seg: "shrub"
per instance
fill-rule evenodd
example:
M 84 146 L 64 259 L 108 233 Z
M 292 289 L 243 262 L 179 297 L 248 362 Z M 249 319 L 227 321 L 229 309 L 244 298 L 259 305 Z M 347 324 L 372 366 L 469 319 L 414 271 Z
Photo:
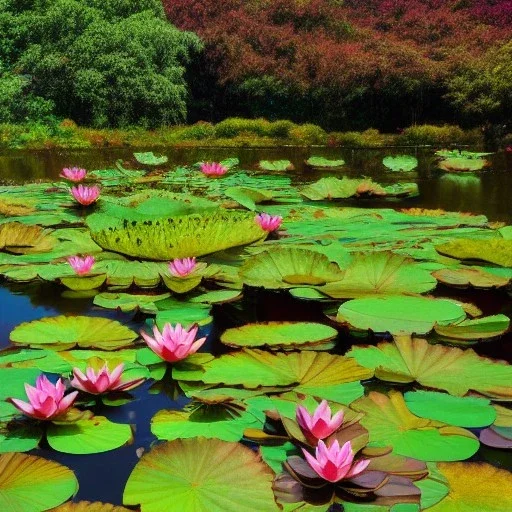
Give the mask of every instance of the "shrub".
M 270 124 L 268 132 L 268 136 L 276 138 L 280 138 L 287 139 L 290 137 L 290 133 L 297 125 L 291 121 L 287 120 L 281 120 L 279 121 L 275 121 Z
M 268 136 L 271 123 L 264 119 L 253 119 L 233 118 L 229 118 L 222 121 L 215 126 L 215 136 L 218 138 L 232 138 L 241 135 L 248 135 L 253 134 L 259 136 Z
M 446 146 L 453 144 L 482 144 L 482 133 L 477 129 L 465 132 L 459 126 L 449 125 L 438 126 L 432 125 L 419 125 L 406 128 L 398 138 L 399 143 L 410 145 L 423 145 Z
M 293 142 L 307 145 L 320 144 L 325 144 L 327 141 L 327 133 L 320 127 L 316 125 L 307 123 L 296 127 L 290 130 L 290 136 Z
M 210 123 L 201 121 L 191 126 L 185 127 L 176 130 L 176 132 L 179 132 L 179 138 L 182 140 L 204 140 L 215 136 L 215 127 Z

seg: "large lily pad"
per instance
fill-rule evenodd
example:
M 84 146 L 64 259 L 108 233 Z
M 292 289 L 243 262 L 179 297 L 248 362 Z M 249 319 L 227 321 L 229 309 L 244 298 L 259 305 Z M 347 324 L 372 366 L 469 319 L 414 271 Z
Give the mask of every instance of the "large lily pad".
M 400 155 L 396 156 L 388 156 L 383 159 L 383 165 L 392 171 L 397 172 L 403 171 L 404 172 L 408 172 L 414 170 L 418 165 L 418 161 L 416 157 L 409 155 Z
M 239 275 L 243 282 L 249 286 L 264 287 L 268 289 L 289 288 L 295 288 L 301 285 L 306 286 L 323 285 L 329 282 L 337 281 L 343 278 L 343 274 L 335 263 L 331 263 L 327 256 L 315 251 L 303 249 L 282 247 L 270 249 L 247 259 L 240 269 Z
M 176 258 L 199 256 L 233 247 L 248 244 L 264 238 L 266 234 L 254 220 L 254 214 L 240 211 L 215 210 L 217 211 L 167 217 L 142 216 L 139 221 L 113 217 L 107 214 L 94 214 L 86 218 L 93 240 L 103 248 L 131 256 L 157 260 L 168 260 Z
M 415 381 L 427 387 L 444 390 L 455 396 L 463 396 L 472 390 L 493 398 L 503 398 L 512 399 L 512 365 L 478 356 L 472 349 L 463 350 L 455 347 L 448 347 L 440 345 L 432 345 L 423 339 L 413 339 L 404 336 L 396 339 L 394 343 L 381 343 L 374 347 L 355 347 L 348 352 L 347 356 L 355 358 L 361 365 L 373 370 L 377 378 L 390 382 L 401 383 L 410 383 Z
M 133 342 L 138 336 L 134 331 L 116 321 L 99 317 L 73 316 L 59 316 L 55 317 L 49 317 L 20 324 L 11 332 L 10 337 L 11 342 L 18 345 L 24 345 L 36 348 L 46 347 L 56 350 L 66 350 L 75 346 L 83 348 L 96 348 L 104 350 L 113 350 L 131 346 Z
M 509 317 L 500 314 L 487 317 L 472 319 L 468 319 L 458 323 L 445 326 L 437 325 L 434 328 L 435 332 L 443 338 L 453 343 L 460 343 L 464 344 L 473 343 L 482 340 L 491 339 L 503 334 L 509 329 L 510 323 Z
M 128 312 L 140 309 L 144 306 L 152 305 L 156 302 L 170 297 L 170 293 L 167 293 L 155 295 L 137 295 L 125 293 L 109 293 L 108 292 L 97 294 L 94 298 L 94 304 L 107 309 L 118 309 L 124 312 Z
M 157 156 L 153 154 L 155 153 L 149 152 L 143 153 L 134 153 L 134 156 L 137 161 L 143 165 L 157 166 L 165 164 L 168 160 L 168 156 Z
M 45 253 L 51 251 L 57 242 L 57 239 L 52 236 L 49 231 L 44 229 L 39 226 L 30 226 L 17 222 L 11 222 L 0 225 L 0 251 L 3 251 L 15 254 L 22 254 Z
M 282 386 L 284 391 L 288 389 L 301 393 L 339 402 L 339 395 L 346 393 L 347 386 L 362 392 L 362 387 L 358 381 L 372 377 L 373 372 L 361 367 L 352 359 L 320 352 L 305 351 L 301 352 L 273 354 L 259 350 L 249 350 L 245 349 L 239 352 L 224 355 L 217 358 L 207 357 L 203 354 L 189 358 L 185 362 L 176 364 L 173 368 L 173 377 L 178 380 L 191 381 L 201 381 L 207 384 L 241 385 L 252 390 L 264 386 Z
M 161 512 L 165 510 L 198 511 L 248 512 L 256 510 L 260 512 L 274 512 L 276 508 L 272 488 L 273 473 L 252 450 L 239 444 L 201 438 L 173 441 L 155 447 L 140 460 L 131 474 L 125 488 L 123 500 L 126 505 L 140 505 L 142 512 Z
M 268 322 L 264 323 L 247 324 L 241 327 L 228 329 L 221 336 L 220 341 L 227 345 L 237 347 L 263 347 L 291 349 L 297 348 L 301 349 L 325 347 L 326 344 L 332 346 L 333 344 L 326 343 L 337 336 L 337 331 L 331 327 L 321 324 L 309 322 Z
M 325 178 L 322 178 L 316 182 L 302 188 L 300 192 L 306 198 L 314 201 L 328 199 L 342 199 L 352 197 L 357 193 L 358 188 L 363 180 L 357 179 L 352 179 L 344 177 L 340 179 L 333 177 L 329 177 Z
M 432 275 L 441 283 L 458 288 L 466 288 L 470 287 L 487 289 L 492 288 L 499 288 L 507 286 L 512 279 L 490 273 L 477 267 L 471 268 L 446 268 L 435 271 Z
M 263 160 L 259 162 L 259 169 L 267 171 L 289 171 L 294 170 L 293 164 L 288 160 L 281 160 L 271 161 Z
M 344 273 L 342 280 L 334 283 L 329 283 L 318 290 L 332 298 L 353 298 L 371 295 L 396 295 L 428 292 L 435 288 L 437 283 L 428 270 L 421 268 L 418 264 L 414 263 L 412 259 L 386 251 L 356 254 Z
M 128 509 L 124 507 L 98 502 L 81 501 L 79 502 L 69 502 L 62 505 L 51 512 L 130 512 L 131 509 Z
M 61 464 L 39 457 L 16 453 L 8 453 L 0 456 L 0 509 L 4 512 L 43 512 L 59 505 L 75 494 L 78 490 L 78 482 L 73 472 Z
M 485 261 L 506 267 L 512 267 L 512 240 L 497 238 L 487 240 L 471 239 L 460 239 L 452 240 L 444 244 L 434 246 L 436 251 L 443 255 L 462 260 L 478 260 Z
M 332 160 L 334 159 L 328 159 L 324 157 L 317 156 L 313 156 L 305 161 L 306 165 L 314 169 L 319 169 L 336 170 L 341 168 L 345 163 L 343 159 Z
M 479 449 L 479 440 L 470 432 L 461 428 L 449 426 L 440 422 L 417 417 L 409 411 L 401 393 L 392 391 L 388 395 L 376 392 L 370 392 L 368 396 L 360 399 L 350 406 L 355 410 L 366 414 L 361 421 L 362 425 L 369 430 L 371 444 L 377 446 L 393 446 L 394 453 L 420 460 L 429 461 L 447 461 L 462 460 L 470 457 Z
M 488 161 L 484 159 L 478 158 L 469 158 L 462 156 L 453 157 L 447 158 L 439 162 L 439 168 L 445 171 L 450 172 L 472 172 L 481 170 L 485 167 L 490 165 Z
M 225 195 L 236 201 L 243 206 L 252 211 L 256 209 L 256 205 L 264 202 L 272 200 L 274 196 L 273 192 L 263 189 L 257 189 L 246 187 L 231 187 L 225 190 Z
M 406 297 L 391 297 L 365 298 L 348 301 L 340 306 L 336 320 L 341 323 L 345 323 L 356 329 L 369 330 L 380 333 L 390 332 L 392 334 L 409 333 L 424 334 L 430 332 L 436 324 L 441 325 L 447 325 L 465 320 L 466 315 L 462 307 L 454 302 L 442 299 L 433 299 L 418 297 Z
M 512 473 L 489 464 L 477 463 L 442 463 L 437 466 L 441 473 L 448 480 L 449 490 L 447 497 L 429 509 L 429 512 L 508 512 L 512 509 L 512 495 L 505 490 L 512 487 Z

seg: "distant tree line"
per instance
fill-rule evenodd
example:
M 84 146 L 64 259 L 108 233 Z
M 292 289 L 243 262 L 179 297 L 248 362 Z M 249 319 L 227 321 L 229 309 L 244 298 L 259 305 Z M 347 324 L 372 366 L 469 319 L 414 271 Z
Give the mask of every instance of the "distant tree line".
M 204 120 L 216 122 L 230 116 L 258 117 L 317 123 L 330 130 L 360 130 L 372 127 L 391 132 L 416 123 L 456 122 L 468 126 L 509 123 L 512 116 L 512 0 L 163 0 L 117 0 L 0 0 L 0 122 L 11 123 L 57 117 L 96 127 L 157 126 Z

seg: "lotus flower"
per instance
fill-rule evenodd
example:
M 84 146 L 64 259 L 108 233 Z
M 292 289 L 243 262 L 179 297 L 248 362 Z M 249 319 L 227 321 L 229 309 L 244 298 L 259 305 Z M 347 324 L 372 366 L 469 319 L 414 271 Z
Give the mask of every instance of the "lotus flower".
M 331 417 L 331 410 L 326 400 L 323 400 L 317 407 L 313 415 L 310 415 L 307 409 L 302 406 L 297 407 L 296 418 L 301 429 L 306 437 L 312 444 L 316 444 L 317 440 L 325 439 L 339 429 L 343 422 L 344 416 L 343 411 L 339 411 L 335 415 Z
M 25 388 L 29 401 L 28 403 L 14 398 L 8 399 L 12 404 L 27 416 L 40 420 L 50 420 L 65 413 L 72 405 L 79 391 L 73 392 L 64 397 L 65 386 L 60 378 L 54 386 L 45 375 L 40 375 L 36 381 L 36 388 L 26 383 Z
M 141 334 L 150 349 L 167 362 L 174 362 L 179 361 L 196 352 L 204 344 L 206 337 L 195 340 L 198 330 L 198 326 L 194 325 L 188 329 L 184 329 L 179 322 L 174 329 L 170 323 L 166 323 L 161 333 L 155 324 L 153 331 L 154 338 L 141 330 Z
M 82 168 L 74 167 L 72 168 L 63 168 L 61 172 L 60 176 L 70 181 L 75 182 L 83 181 L 87 174 L 87 171 Z
M 118 391 L 125 391 L 135 387 L 145 380 L 142 378 L 124 382 L 120 382 L 124 368 L 124 364 L 120 363 L 111 373 L 106 363 L 97 373 L 91 366 L 87 368 L 85 374 L 78 368 L 73 368 L 73 374 L 74 378 L 71 381 L 71 385 L 77 389 L 88 393 L 97 395 L 109 392 Z
M 181 278 L 185 277 L 191 274 L 195 271 L 197 265 L 196 260 L 193 256 L 193 258 L 189 258 L 175 259 L 169 264 L 169 271 L 173 276 Z
M 354 454 L 349 440 L 340 448 L 338 441 L 336 439 L 328 448 L 324 442 L 320 440 L 315 451 L 315 457 L 303 448 L 303 452 L 307 461 L 313 470 L 322 478 L 332 483 L 340 482 L 340 480 L 353 478 L 360 474 L 366 469 L 370 462 L 370 460 L 363 459 L 353 464 Z
M 69 257 L 67 260 L 69 264 L 73 269 L 77 275 L 85 275 L 89 273 L 95 263 L 95 258 L 89 255 L 82 258 L 78 256 Z
M 260 226 L 263 230 L 268 232 L 272 232 L 278 229 L 281 225 L 283 220 L 281 216 L 273 216 L 266 213 L 261 213 L 255 217 L 255 220 Z
M 512 153 L 512 146 L 507 146 L 505 149 L 506 152 L 508 153 Z
M 100 194 L 100 188 L 97 186 L 85 186 L 80 184 L 76 187 L 71 187 L 71 193 L 74 198 L 78 203 L 82 205 L 87 206 L 97 201 Z
M 227 167 L 219 163 L 215 162 L 203 162 L 200 167 L 201 172 L 208 176 L 222 176 L 228 171 Z

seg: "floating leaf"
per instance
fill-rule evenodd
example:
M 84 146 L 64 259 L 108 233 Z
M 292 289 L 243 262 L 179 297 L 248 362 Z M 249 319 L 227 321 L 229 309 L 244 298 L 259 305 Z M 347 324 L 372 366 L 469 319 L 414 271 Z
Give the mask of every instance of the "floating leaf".
M 406 155 L 399 155 L 397 156 L 388 156 L 383 159 L 382 163 L 386 167 L 392 171 L 397 172 L 403 171 L 404 172 L 408 172 L 414 170 L 418 165 L 418 160 L 414 156 Z
M 384 381 L 400 383 L 410 383 L 415 381 L 424 386 L 444 390 L 455 396 L 463 396 L 472 390 L 493 398 L 499 398 L 512 399 L 512 366 L 500 361 L 495 361 L 479 356 L 471 349 L 464 350 L 454 347 L 448 347 L 440 345 L 430 345 L 425 339 L 412 339 L 406 336 L 395 339 L 395 343 L 381 343 L 374 347 L 354 347 L 346 355 L 354 358 L 364 367 L 375 370 L 375 376 Z
M 189 300 L 190 303 L 218 304 L 229 303 L 237 300 L 242 297 L 242 292 L 238 290 L 218 290 L 214 291 L 208 292 L 191 298 Z
M 470 287 L 487 289 L 492 288 L 499 288 L 507 286 L 510 283 L 511 279 L 507 277 L 502 277 L 483 270 L 477 267 L 471 268 L 446 268 L 435 271 L 431 274 L 441 283 L 458 288 L 466 288 Z
M 336 170 L 342 167 L 345 163 L 345 161 L 341 159 L 336 160 L 328 159 L 323 157 L 317 156 L 313 156 L 308 159 L 305 162 L 306 165 L 315 169 L 321 169 Z
M 270 191 L 262 189 L 257 189 L 246 187 L 230 187 L 224 192 L 227 197 L 229 197 L 250 210 L 255 210 L 257 204 L 272 200 L 274 194 Z
M 362 368 L 352 359 L 320 352 L 280 353 L 274 354 L 258 350 L 245 350 L 223 355 L 217 358 L 208 358 L 203 354 L 199 355 L 203 360 L 194 356 L 173 366 L 173 376 L 176 380 L 193 381 L 200 381 L 209 384 L 241 385 L 252 390 L 261 386 L 282 386 L 301 393 L 336 401 L 340 400 L 340 394 L 346 393 L 348 383 L 352 395 L 354 391 L 362 392 L 362 387 L 358 381 L 371 377 L 373 372 Z
M 351 179 L 344 177 L 341 180 L 334 177 L 329 177 L 325 178 L 322 178 L 316 182 L 302 188 L 300 192 L 304 197 L 311 200 L 340 199 L 348 198 L 354 196 L 357 192 L 359 186 L 365 180 L 355 179 Z
M 124 293 L 109 293 L 108 292 L 97 294 L 94 298 L 94 304 L 101 307 L 109 309 L 118 309 L 124 312 L 130 312 L 142 308 L 142 307 L 154 304 L 154 302 L 162 300 L 170 297 L 170 293 L 167 293 L 155 295 L 139 295 Z
M 269 347 L 273 349 L 295 349 L 322 348 L 327 345 L 330 349 L 334 344 L 326 343 L 337 336 L 337 331 L 330 327 L 322 324 L 307 322 L 268 322 L 264 323 L 247 324 L 241 327 L 228 329 L 221 336 L 220 341 L 227 345 L 237 347 Z
M 410 258 L 385 251 L 380 252 L 364 253 L 355 254 L 352 261 L 345 270 L 342 280 L 334 283 L 330 283 L 320 288 L 319 291 L 333 298 L 353 298 L 371 295 L 397 295 L 409 293 L 424 293 L 433 290 L 437 283 L 428 270 L 423 269 Z
M 277 508 L 271 487 L 273 474 L 269 467 L 251 450 L 239 444 L 201 438 L 182 440 L 165 443 L 155 447 L 140 460 L 131 474 L 126 485 L 123 500 L 126 505 L 141 505 L 142 512 L 160 512 L 164 510 L 199 511 L 248 512 L 256 510 L 260 512 L 274 512 Z
M 429 512 L 508 512 L 512 509 L 512 496 L 505 489 L 510 489 L 512 482 L 512 476 L 510 472 L 485 463 L 440 463 L 437 468 L 448 481 L 449 491 L 447 497 L 429 509 Z
M 179 323 L 187 327 L 196 323 L 201 326 L 209 324 L 213 319 L 211 315 L 211 306 L 209 305 L 198 303 L 177 303 L 171 302 L 171 299 L 165 299 L 156 305 L 159 308 L 163 308 L 156 314 L 156 323 L 161 330 L 166 323 L 174 324 Z
M 439 168 L 445 171 L 450 172 L 472 172 L 480 170 L 491 164 L 486 160 L 478 158 L 469 158 L 462 156 L 453 157 L 447 158 L 439 162 Z
M 114 350 L 125 347 L 129 347 L 138 336 L 134 331 L 116 321 L 99 317 L 73 316 L 59 316 L 55 317 L 49 317 L 20 324 L 10 333 L 10 339 L 14 344 L 40 348 L 46 347 L 56 350 L 65 350 L 77 346 L 84 348 L 96 348 L 104 350 Z
M 456 426 L 472 428 L 478 428 L 485 427 L 493 423 L 496 417 L 496 412 L 490 404 L 490 400 L 474 397 L 457 397 L 444 393 L 425 391 L 418 391 L 414 392 L 408 392 L 404 395 L 407 406 L 412 413 L 420 417 L 439 421 Z
M 457 343 L 462 342 L 467 343 L 474 342 L 481 340 L 494 338 L 503 334 L 509 329 L 510 323 L 510 319 L 504 315 L 500 314 L 482 318 L 470 319 L 454 324 L 445 326 L 436 325 L 434 329 L 437 334 L 453 343 Z
M 26 383 L 34 386 L 37 378 L 40 374 L 40 371 L 35 369 L 15 368 L 0 368 L 0 382 L 2 383 L 0 387 L 0 400 L 4 400 L 10 397 L 26 399 L 25 386 Z M 5 356 L 0 361 L 3 364 L 7 364 L 7 360 Z
M 263 160 L 259 162 L 259 169 L 267 171 L 291 171 L 295 169 L 292 163 L 288 160 L 281 160 L 271 161 Z
M 37 425 L 29 423 L 12 423 L 8 425 L 0 425 L 0 453 L 17 452 L 27 452 L 37 448 L 43 435 L 42 429 Z M 16 409 L 16 416 L 21 413 Z
M 408 410 L 402 394 L 391 390 L 389 396 L 376 392 L 370 392 L 368 396 L 355 402 L 350 406 L 355 410 L 366 414 L 361 420 L 361 424 L 370 431 L 370 444 L 377 446 L 393 446 L 393 453 L 425 461 L 448 461 L 468 459 L 479 449 L 479 441 L 473 434 L 462 428 L 449 426 L 439 422 L 417 417 Z
M 52 512 L 130 512 L 130 510 L 124 507 L 98 502 L 81 501 L 79 502 L 69 502 L 64 504 L 57 508 L 52 510 Z
M 57 239 L 46 230 L 38 226 L 30 226 L 17 222 L 11 222 L 0 225 L 0 251 L 3 251 L 15 254 L 24 254 L 45 253 L 50 252 L 57 243 Z
M 356 329 L 365 330 L 371 330 L 378 333 L 390 332 L 392 334 L 409 333 L 424 334 L 430 332 L 435 325 L 447 325 L 462 321 L 467 317 L 461 306 L 449 300 L 417 297 L 408 297 L 392 296 L 390 297 L 366 298 L 351 300 L 341 305 L 338 311 L 336 320 L 341 323 L 345 323 Z
M 157 156 L 153 154 L 155 153 L 149 152 L 143 153 L 134 153 L 134 156 L 137 161 L 143 165 L 157 166 L 165 164 L 168 160 L 168 156 Z
M 132 441 L 132 431 L 130 425 L 114 423 L 102 416 L 93 416 L 92 418 L 78 421 L 74 423 L 52 424 L 48 425 L 47 432 L 47 437 L 49 445 L 54 449 L 61 452 L 79 455 L 106 452 L 120 447 Z
M 295 248 L 273 248 L 247 259 L 240 269 L 239 274 L 244 283 L 250 286 L 261 286 L 268 289 L 289 288 L 294 288 L 300 285 L 321 285 L 342 279 L 343 275 L 336 264 L 330 262 L 327 256 L 315 251 Z
M 74 495 L 78 490 L 78 483 L 74 474 L 70 469 L 58 463 L 35 456 L 16 453 L 0 454 L 0 509 L 4 512 L 42 512 L 59 505 Z
M 444 255 L 462 260 L 480 260 L 485 261 L 506 267 L 512 267 L 512 240 L 508 240 L 499 238 L 487 239 L 489 240 L 465 239 L 460 239 L 452 240 L 444 244 L 434 246 L 437 252 Z

